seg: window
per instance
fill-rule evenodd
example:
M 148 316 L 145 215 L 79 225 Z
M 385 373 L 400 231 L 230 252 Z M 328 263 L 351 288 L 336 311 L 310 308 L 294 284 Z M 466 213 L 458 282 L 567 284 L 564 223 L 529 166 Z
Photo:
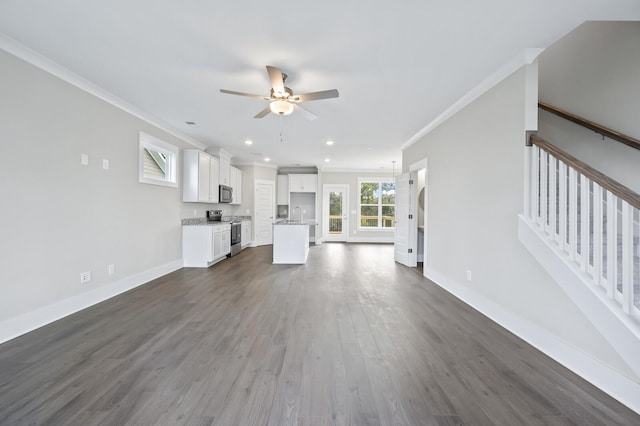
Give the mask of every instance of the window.
M 147 134 L 140 132 L 139 137 L 139 182 L 172 187 L 177 187 L 177 166 L 178 148 L 166 142 Z
M 360 193 L 359 204 L 359 227 L 365 229 L 395 229 L 395 185 L 389 178 L 362 178 L 358 180 Z

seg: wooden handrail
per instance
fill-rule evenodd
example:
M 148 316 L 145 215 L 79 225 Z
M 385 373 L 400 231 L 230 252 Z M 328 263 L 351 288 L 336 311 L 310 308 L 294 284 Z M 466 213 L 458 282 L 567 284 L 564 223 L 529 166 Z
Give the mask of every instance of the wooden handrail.
M 634 138 L 588 120 L 553 106 L 539 100 L 538 105 L 539 108 L 594 131 L 597 133 L 618 141 L 631 147 L 640 150 L 640 140 Z
M 602 187 L 608 190 L 634 207 L 640 210 L 640 195 L 628 188 L 574 157 L 541 138 L 536 135 L 530 135 L 530 142 L 562 161 L 577 171 L 598 184 Z

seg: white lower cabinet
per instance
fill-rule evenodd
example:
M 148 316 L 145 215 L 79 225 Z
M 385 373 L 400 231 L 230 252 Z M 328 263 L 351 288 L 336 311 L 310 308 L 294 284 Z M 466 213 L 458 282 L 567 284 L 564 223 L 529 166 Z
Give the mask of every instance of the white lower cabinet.
M 230 227 L 229 223 L 224 225 L 221 225 L 214 228 L 213 245 L 213 252 L 214 260 L 224 257 L 230 253 Z
M 248 246 L 251 242 L 251 228 L 252 222 L 249 220 L 243 220 L 242 222 L 241 235 L 241 247 L 244 248 Z
M 225 258 L 230 252 L 230 224 L 226 223 L 225 224 L 209 225 L 187 225 L 183 226 L 183 262 L 185 267 L 207 267 Z

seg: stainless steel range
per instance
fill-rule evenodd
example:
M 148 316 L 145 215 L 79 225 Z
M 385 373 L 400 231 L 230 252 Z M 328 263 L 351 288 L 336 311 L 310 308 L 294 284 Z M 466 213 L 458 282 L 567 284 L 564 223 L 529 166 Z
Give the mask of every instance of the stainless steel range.
M 237 254 L 241 251 L 241 243 L 242 235 L 241 237 L 242 229 L 242 222 L 238 221 L 231 221 L 231 249 L 230 256 L 233 256 Z

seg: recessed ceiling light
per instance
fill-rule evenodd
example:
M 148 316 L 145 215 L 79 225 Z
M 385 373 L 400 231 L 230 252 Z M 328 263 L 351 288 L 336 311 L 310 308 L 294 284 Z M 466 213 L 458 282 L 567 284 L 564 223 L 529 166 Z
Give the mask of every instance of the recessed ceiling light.
M 188 121 L 184 122 L 188 125 L 192 126 L 196 125 L 196 122 L 190 121 Z
M 270 158 L 269 157 L 265 157 L 264 160 L 265 162 L 269 162 L 270 160 Z
M 368 147 L 367 150 L 373 150 L 373 148 L 372 147 Z
M 324 162 L 328 162 L 327 163 L 331 161 L 329 158 L 325 158 L 324 161 Z
M 329 141 L 326 141 L 326 144 L 329 146 L 333 145 L 335 143 L 331 140 L 327 140 Z
M 245 140 L 245 144 L 247 145 L 251 145 L 254 143 L 250 140 Z

